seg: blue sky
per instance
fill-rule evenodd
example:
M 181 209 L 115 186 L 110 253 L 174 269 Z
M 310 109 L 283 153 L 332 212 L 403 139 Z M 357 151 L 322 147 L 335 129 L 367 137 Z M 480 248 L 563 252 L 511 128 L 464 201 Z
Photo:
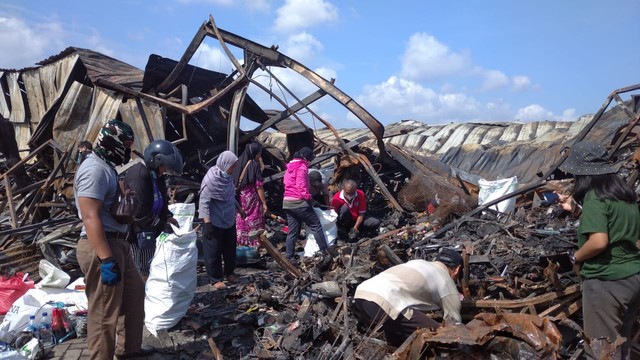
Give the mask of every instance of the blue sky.
M 431 124 L 471 121 L 499 121 L 574 120 L 580 116 L 595 113 L 612 90 L 638 83 L 640 47 L 634 45 L 640 30 L 640 2 L 636 0 L 603 1 L 599 0 L 475 1 L 253 0 L 137 0 L 98 2 L 73 0 L 50 1 L 4 0 L 0 5 L 0 68 L 24 68 L 72 46 L 87 48 L 109 55 L 143 69 L 150 53 L 179 60 L 198 28 L 212 14 L 219 27 L 267 46 L 278 45 L 280 51 L 313 69 L 326 78 L 335 78 L 338 87 L 356 100 L 385 125 L 407 118 Z M 216 71 L 229 72 L 232 67 L 216 39 L 208 38 L 190 62 Z M 351 114 L 328 98 L 313 105 L 314 111 L 337 127 L 360 126 Z M 277 69 L 276 75 L 301 98 L 317 89 L 290 71 Z M 252 87 L 250 94 L 266 109 L 281 109 L 280 105 Z M 258 73 L 262 82 L 268 84 L 268 77 Z

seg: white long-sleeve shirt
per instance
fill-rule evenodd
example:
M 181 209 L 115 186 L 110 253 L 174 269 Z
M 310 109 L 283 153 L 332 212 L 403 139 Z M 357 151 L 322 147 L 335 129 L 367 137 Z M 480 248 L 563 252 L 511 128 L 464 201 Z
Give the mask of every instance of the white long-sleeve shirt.
M 360 284 L 357 288 L 354 297 L 377 303 L 394 321 L 401 314 L 408 319 L 412 317 L 414 309 L 424 311 L 443 310 L 445 319 L 450 319 L 456 322 L 461 322 L 460 310 L 461 304 L 458 291 L 453 280 L 450 276 L 446 265 L 438 261 L 432 262 L 424 260 L 411 260 L 406 263 L 394 266 Z

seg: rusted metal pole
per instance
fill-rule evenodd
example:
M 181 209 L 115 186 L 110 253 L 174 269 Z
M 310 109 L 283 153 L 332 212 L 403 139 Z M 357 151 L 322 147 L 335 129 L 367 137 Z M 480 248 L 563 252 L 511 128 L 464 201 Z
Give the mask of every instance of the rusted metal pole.
M 214 28 L 213 23 L 206 26 L 209 35 L 225 42 L 246 50 L 261 57 L 261 62 L 266 66 L 272 66 L 287 67 L 303 76 L 321 89 L 325 91 L 332 97 L 348 109 L 366 125 L 376 136 L 381 156 L 386 156 L 384 150 L 385 146 L 382 139 L 384 135 L 384 128 L 381 123 L 354 100 L 343 92 L 330 82 L 303 65 L 272 48 L 268 48 L 264 46 L 219 28 Z
M 197 50 L 202 42 L 207 33 L 206 26 L 205 28 L 206 22 L 204 22 L 200 27 L 194 36 L 194 37 L 181 58 L 172 71 L 167 77 L 161 84 L 156 87 L 156 92 L 164 92 L 174 82 L 175 82 L 179 75 Z

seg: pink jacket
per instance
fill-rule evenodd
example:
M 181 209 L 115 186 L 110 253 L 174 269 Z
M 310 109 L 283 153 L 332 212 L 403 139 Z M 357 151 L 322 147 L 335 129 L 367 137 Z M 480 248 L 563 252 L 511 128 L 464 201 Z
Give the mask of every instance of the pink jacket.
M 311 195 L 309 191 L 308 162 L 303 159 L 294 159 L 286 165 L 286 171 L 284 177 L 284 200 L 307 200 L 311 199 Z

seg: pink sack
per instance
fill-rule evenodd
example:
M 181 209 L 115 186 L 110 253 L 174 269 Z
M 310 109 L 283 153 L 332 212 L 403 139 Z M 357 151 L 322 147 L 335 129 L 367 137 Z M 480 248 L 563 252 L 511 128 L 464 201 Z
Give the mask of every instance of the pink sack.
M 8 278 L 4 276 L 0 276 L 0 315 L 5 315 L 9 310 L 15 301 L 26 293 L 30 289 L 35 288 L 33 281 L 28 281 L 26 276 L 22 273 L 17 273 L 12 277 Z

